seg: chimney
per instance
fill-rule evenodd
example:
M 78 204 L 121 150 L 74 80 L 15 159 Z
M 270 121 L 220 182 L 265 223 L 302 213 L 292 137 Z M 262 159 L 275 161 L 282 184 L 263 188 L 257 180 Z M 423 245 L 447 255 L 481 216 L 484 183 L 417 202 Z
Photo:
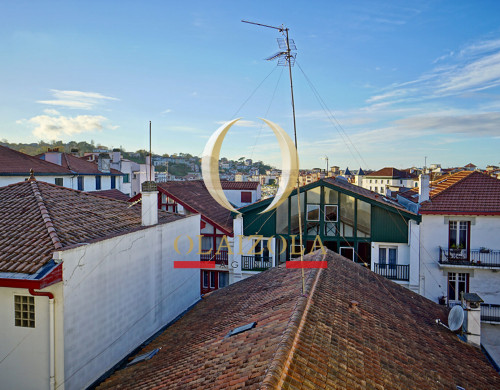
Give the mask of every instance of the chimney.
M 430 180 L 429 175 L 425 174 L 421 174 L 419 177 L 419 203 L 429 200 L 430 196 L 430 186 L 429 188 Z
M 62 166 L 62 154 L 59 150 L 58 148 L 48 148 L 47 152 L 44 155 L 45 162 L 46 161 Z
M 157 186 L 156 182 L 152 181 L 146 181 L 142 183 L 142 226 L 150 226 L 158 224 L 158 195 Z
M 467 342 L 475 346 L 480 347 L 481 341 L 481 313 L 480 304 L 484 301 L 475 293 L 462 293 L 462 307 L 464 307 L 465 314 L 464 323 L 465 334 Z
M 100 153 L 98 159 L 98 170 L 104 173 L 109 173 L 110 171 L 110 161 L 109 155 L 108 155 L 104 153 Z
M 115 148 L 114 150 L 113 148 L 112 158 L 112 162 L 113 164 L 117 164 L 120 163 L 121 159 L 121 150 L 119 148 Z

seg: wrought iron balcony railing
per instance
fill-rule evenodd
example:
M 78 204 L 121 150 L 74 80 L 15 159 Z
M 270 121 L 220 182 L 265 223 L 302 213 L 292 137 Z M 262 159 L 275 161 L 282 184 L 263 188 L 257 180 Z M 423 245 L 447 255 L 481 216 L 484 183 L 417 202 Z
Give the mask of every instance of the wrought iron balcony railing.
M 268 269 L 272 267 L 272 258 L 268 257 L 259 256 L 253 255 L 255 256 L 242 256 L 242 270 L 247 271 L 263 271 Z
M 394 280 L 405 281 L 409 281 L 409 271 L 410 265 L 389 264 L 379 263 L 374 263 L 374 272 L 389 279 Z
M 466 250 L 468 249 L 443 248 L 439 247 L 439 263 L 444 264 L 477 267 L 500 267 L 500 250 L 491 250 L 486 248 Z

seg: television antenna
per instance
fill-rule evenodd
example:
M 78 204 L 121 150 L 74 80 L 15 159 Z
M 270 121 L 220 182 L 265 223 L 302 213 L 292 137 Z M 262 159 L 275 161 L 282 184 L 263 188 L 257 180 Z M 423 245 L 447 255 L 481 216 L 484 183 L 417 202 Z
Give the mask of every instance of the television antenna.
M 327 155 L 324 156 L 320 158 L 326 161 L 326 175 L 328 175 L 328 169 L 329 159 Z
M 293 87 L 292 67 L 295 63 L 296 53 L 292 53 L 292 51 L 297 50 L 293 39 L 289 39 L 289 29 L 283 25 L 279 26 L 274 26 L 243 20 L 241 22 L 277 30 L 283 35 L 283 38 L 277 38 L 278 46 L 282 50 L 265 59 L 269 61 L 278 59 L 277 66 L 288 66 L 290 83 L 293 124 L 295 148 L 298 152 L 296 122 Z M 297 177 L 297 191 L 298 213 L 299 233 L 300 247 L 303 248 L 303 240 L 302 223 L 300 197 L 300 174 Z M 301 266 L 302 276 L 302 293 L 305 294 L 305 279 L 304 268 Z M 303 250 L 300 251 L 300 261 L 303 262 Z

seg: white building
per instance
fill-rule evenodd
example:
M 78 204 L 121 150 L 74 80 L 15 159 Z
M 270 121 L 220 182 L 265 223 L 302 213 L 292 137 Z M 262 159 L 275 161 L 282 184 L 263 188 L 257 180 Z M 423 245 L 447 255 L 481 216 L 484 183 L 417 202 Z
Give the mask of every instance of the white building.
M 229 202 L 237 208 L 245 206 L 258 201 L 261 199 L 261 186 L 260 182 L 253 181 L 243 182 L 221 181 L 221 185 L 225 195 Z
M 409 188 L 415 188 L 418 184 L 418 177 L 408 172 L 389 167 L 386 167 L 362 177 L 360 176 L 356 178 L 357 184 L 358 185 L 366 189 L 385 195 L 387 192 L 387 188 L 391 188 L 393 190 L 397 190 L 402 187 Z
M 418 197 L 416 190 L 399 195 L 402 202 L 418 207 L 422 220 L 420 227 L 420 269 L 419 276 L 420 282 L 419 293 L 432 300 L 455 304 L 459 302 L 461 292 L 476 292 L 484 301 L 483 310 L 488 307 L 495 308 L 496 315 L 500 321 L 500 300 L 498 289 L 500 282 L 500 247 L 498 240 L 500 229 L 500 181 L 485 174 L 475 171 L 463 171 L 440 178 L 429 185 L 424 174 Z
M 130 207 L 125 203 L 32 180 L 0 188 L 0 308 L 2 315 L 0 322 L 0 388 L 5 389 L 85 389 L 164 326 L 177 317 L 199 299 L 199 270 L 182 267 L 182 262 L 196 260 L 197 256 L 183 243 L 174 244 L 177 236 L 191 233 L 200 227 L 200 217 L 196 215 L 189 217 L 157 211 L 157 192 L 153 186 L 146 187 L 141 206 Z

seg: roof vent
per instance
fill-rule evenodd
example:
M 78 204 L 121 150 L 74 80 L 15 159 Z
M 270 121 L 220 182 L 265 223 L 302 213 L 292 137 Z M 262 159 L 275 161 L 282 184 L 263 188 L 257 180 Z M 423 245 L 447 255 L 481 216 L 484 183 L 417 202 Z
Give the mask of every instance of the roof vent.
M 242 333 L 251 329 L 255 327 L 257 323 L 258 322 L 253 322 L 236 328 L 230 331 L 225 337 L 226 338 L 233 336 L 237 334 Z
M 149 360 L 159 352 L 159 348 L 157 348 L 147 353 L 140 355 L 135 358 L 129 363 L 128 362 L 127 367 L 143 361 Z

